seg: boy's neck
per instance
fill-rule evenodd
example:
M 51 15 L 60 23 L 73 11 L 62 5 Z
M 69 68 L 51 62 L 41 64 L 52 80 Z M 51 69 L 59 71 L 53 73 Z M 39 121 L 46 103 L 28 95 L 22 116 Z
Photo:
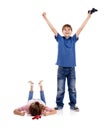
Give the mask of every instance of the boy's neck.
M 67 39 L 71 37 L 69 36 L 63 36 Z

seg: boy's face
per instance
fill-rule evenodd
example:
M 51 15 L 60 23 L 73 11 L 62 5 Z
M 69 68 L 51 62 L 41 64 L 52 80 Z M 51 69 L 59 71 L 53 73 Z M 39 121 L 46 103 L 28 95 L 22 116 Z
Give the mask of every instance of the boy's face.
M 62 31 L 63 35 L 67 38 L 70 37 L 70 36 L 72 32 L 71 28 L 69 27 L 64 27 L 64 29 Z

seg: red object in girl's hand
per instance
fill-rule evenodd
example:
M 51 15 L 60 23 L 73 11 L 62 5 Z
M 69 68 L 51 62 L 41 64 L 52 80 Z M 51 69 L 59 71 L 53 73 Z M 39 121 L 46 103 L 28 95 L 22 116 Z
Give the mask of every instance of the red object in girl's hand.
M 36 119 L 38 119 L 42 117 L 39 115 L 37 115 L 32 118 L 33 120 Z

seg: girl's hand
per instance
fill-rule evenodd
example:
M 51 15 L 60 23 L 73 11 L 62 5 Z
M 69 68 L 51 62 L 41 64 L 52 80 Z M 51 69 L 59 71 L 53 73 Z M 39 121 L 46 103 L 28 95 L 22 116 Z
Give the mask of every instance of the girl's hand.
M 25 112 L 21 112 L 21 114 L 19 115 L 24 116 L 25 114 Z

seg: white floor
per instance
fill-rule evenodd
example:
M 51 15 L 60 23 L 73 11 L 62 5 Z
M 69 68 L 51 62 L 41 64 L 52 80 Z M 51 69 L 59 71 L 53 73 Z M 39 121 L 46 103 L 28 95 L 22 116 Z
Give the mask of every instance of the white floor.
M 95 1 L 87 0 L 80 0 L 76 1 L 64 0 L 51 1 L 47 0 L 37 0 L 39 1 L 33 0 L 29 1 L 25 0 L 20 0 L 16 1 L 12 0 L 1 0 L 0 3 L 0 90 L 0 129 L 3 130 L 9 129 L 13 130 L 14 129 L 18 130 L 27 129 L 57 129 L 90 130 L 105 130 L 105 89 L 105 48 L 104 27 L 105 29 L 105 16 L 104 1 L 94 0 Z M 76 83 L 77 93 L 77 104 L 80 109 L 80 113 L 71 112 L 68 105 L 69 100 L 68 98 L 67 85 L 64 101 L 65 105 L 63 111 L 59 112 L 55 115 L 47 117 L 43 117 L 38 120 L 32 120 L 31 117 L 27 116 L 22 117 L 14 115 L 13 112 L 14 108 L 24 105 L 27 101 L 27 97 L 29 88 L 28 81 L 30 80 L 34 81 L 35 85 L 35 94 L 38 98 L 39 94 L 38 93 L 39 89 L 37 84 L 39 80 L 43 79 L 44 80 L 43 84 L 45 92 L 47 103 L 49 107 L 55 107 L 56 87 L 56 76 L 57 66 L 55 65 L 57 53 L 57 44 L 54 38 L 53 34 L 46 24 L 41 15 L 44 10 L 58 31 L 61 32 L 62 25 L 66 23 L 70 23 L 73 27 L 73 34 L 77 30 L 86 16 L 86 11 L 92 7 L 96 7 L 99 11 L 95 14 L 93 14 L 88 24 L 85 28 L 81 34 L 78 42 L 76 48 L 76 54 L 77 62 L 76 73 L 77 79 Z M 65 2 L 70 4 L 65 4 Z
M 67 109 L 66 109 L 62 112 L 60 112 L 56 115 L 51 116 L 47 117 L 43 117 L 40 119 L 36 120 L 32 120 L 30 116 L 21 117 L 13 115 L 10 111 L 7 111 L 11 113 L 8 114 L 5 112 L 1 119 L 1 129 L 28 129 L 26 128 L 32 129 L 30 128 L 35 129 L 33 128 L 38 129 L 58 129 L 56 128 L 65 129 L 71 129 L 78 130 L 76 129 L 87 130 L 92 129 L 101 130 L 99 129 L 103 130 L 105 129 L 104 120 L 104 110 L 101 111 L 96 109 L 94 110 L 88 111 L 90 110 L 86 109 L 83 112 L 82 110 L 78 113 L 71 112 Z
M 68 104 L 68 95 L 66 91 L 66 93 L 64 101 L 65 105 L 63 110 L 62 111 L 58 111 L 56 115 L 53 115 L 45 117 L 44 116 L 37 120 L 32 120 L 32 118 L 31 117 L 26 115 L 23 117 L 18 116 L 13 114 L 13 109 L 26 103 L 27 102 L 27 98 L 28 90 L 29 86 L 25 84 L 27 86 L 21 86 L 18 90 L 14 84 L 14 88 L 8 85 L 3 89 L 1 99 L 1 114 L 0 118 L 1 122 L 0 128 L 3 129 L 25 129 L 29 128 L 42 129 L 40 128 L 47 129 L 58 129 L 56 128 L 63 129 L 71 129 L 75 130 L 79 129 L 84 130 L 94 129 L 99 130 L 104 130 L 105 128 L 104 122 L 105 114 L 105 108 L 104 101 L 105 95 L 104 97 L 104 92 L 101 91 L 101 93 L 96 90 L 96 91 L 92 89 L 91 91 L 86 88 L 89 86 L 84 86 L 87 87 L 83 90 L 78 90 L 78 105 L 80 108 L 80 112 L 76 112 L 70 111 Z M 45 92 L 47 96 L 46 97 L 48 106 L 53 107 L 55 106 L 55 101 L 54 103 L 56 93 L 48 90 L 49 91 L 45 91 Z M 6 93 L 5 97 L 2 96 L 4 96 L 4 92 Z M 97 87 L 99 86 L 95 86 L 94 89 Z M 44 87 L 47 88 L 47 86 Z

